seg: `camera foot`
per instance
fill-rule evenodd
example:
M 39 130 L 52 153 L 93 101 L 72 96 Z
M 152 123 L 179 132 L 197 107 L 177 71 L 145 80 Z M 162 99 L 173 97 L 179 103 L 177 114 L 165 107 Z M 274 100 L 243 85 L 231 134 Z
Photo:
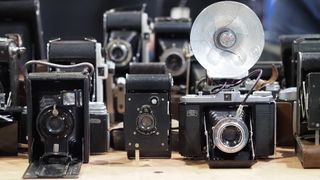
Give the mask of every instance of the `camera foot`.
M 140 153 L 139 149 L 136 149 L 135 152 L 135 161 L 139 162 L 140 160 Z
M 320 130 L 315 130 L 315 145 L 319 145 L 319 132 Z

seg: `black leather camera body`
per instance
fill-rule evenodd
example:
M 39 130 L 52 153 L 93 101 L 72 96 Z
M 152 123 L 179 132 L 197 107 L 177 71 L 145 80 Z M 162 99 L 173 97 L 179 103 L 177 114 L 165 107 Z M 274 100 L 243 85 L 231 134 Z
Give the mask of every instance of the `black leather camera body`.
M 155 19 L 154 29 L 155 37 L 155 55 L 156 61 L 164 62 L 166 65 L 169 73 L 171 73 L 174 79 L 174 85 L 186 85 L 186 76 L 187 72 L 188 64 L 187 60 L 189 59 L 188 55 L 189 45 L 189 39 L 191 27 L 191 19 L 186 18 L 184 19 L 174 19 L 169 17 L 165 17 L 161 18 L 159 17 Z
M 125 148 L 129 159 L 134 158 L 171 158 L 171 146 L 170 142 L 171 126 L 170 101 L 170 92 L 172 84 L 172 79 L 170 74 L 128 74 L 126 80 L 126 108 L 124 122 Z
M 82 40 L 59 40 L 61 39 L 52 40 L 47 44 L 48 54 L 48 58 L 49 62 L 58 64 L 67 65 L 75 64 L 85 62 L 91 63 L 95 68 L 94 76 L 91 81 L 91 85 L 92 89 L 90 96 L 91 96 L 91 101 L 95 101 L 104 102 L 104 91 L 103 89 L 105 81 L 108 75 L 108 66 L 105 61 L 105 60 L 102 56 L 102 48 L 100 43 L 98 43 L 93 39 L 88 39 L 86 38 Z M 68 69 L 68 71 L 72 71 L 75 72 L 80 70 L 74 69 Z
M 316 52 L 320 50 L 320 49 L 319 45 L 313 43 L 313 39 L 316 39 L 320 37 L 320 35 L 318 34 L 307 34 L 301 35 L 284 35 L 280 36 L 281 48 L 281 56 L 284 69 L 284 73 L 285 83 L 286 87 L 296 87 L 297 85 L 297 71 L 298 53 L 301 52 Z
M 16 33 L 21 35 L 22 41 L 22 46 L 27 48 L 26 52 L 22 57 L 22 63 L 19 65 L 23 65 L 27 61 L 31 59 L 45 59 L 45 50 L 43 42 L 43 33 L 41 21 L 40 4 L 39 0 L 33 0 L 15 1 L 5 0 L 0 2 L 0 36 L 10 33 Z
M 115 66 L 114 81 L 115 86 L 114 86 L 112 94 L 113 94 L 113 112 L 115 121 L 119 122 L 123 122 L 123 116 L 125 109 L 125 84 L 125 74 L 129 72 L 129 64 L 132 62 L 149 62 L 149 53 L 147 43 L 149 40 L 150 32 L 150 28 L 148 22 L 148 17 L 146 13 L 142 11 L 115 11 L 111 10 L 105 12 L 103 17 L 104 49 L 106 60 L 114 62 Z
M 193 159 L 207 159 L 210 167 L 251 167 L 257 158 L 264 158 L 274 154 L 275 148 L 275 122 L 276 114 L 275 103 L 272 96 L 264 97 L 260 96 L 250 95 L 246 103 L 243 107 L 243 112 L 237 117 L 237 110 L 244 96 L 238 91 L 230 91 L 228 92 L 221 92 L 215 95 L 189 95 L 181 97 L 180 106 L 179 137 L 180 149 L 179 151 L 182 156 Z
M 319 135 L 320 127 L 319 115 L 320 115 L 319 105 L 320 89 L 320 55 L 319 51 L 317 52 L 306 52 L 302 51 L 297 53 L 297 98 L 296 109 L 297 107 L 296 116 L 296 128 L 295 132 L 296 134 L 295 138 L 296 142 L 296 151 L 297 155 L 301 162 L 304 168 L 320 168 L 319 158 L 320 150 L 319 145 L 320 139 Z M 315 38 L 307 44 L 314 44 L 314 48 L 318 47 L 320 43 L 320 38 Z M 313 48 L 309 46 L 305 48 Z M 300 47 L 301 50 L 305 47 Z M 300 46 L 304 46 L 301 43 Z
M 141 11 L 108 11 L 104 13 L 103 25 L 104 27 L 104 44 L 106 59 L 114 62 L 116 67 L 115 72 L 115 78 L 120 77 L 125 77 L 125 74 L 128 73 L 129 67 L 129 62 L 147 62 L 149 58 L 148 57 L 147 42 L 149 39 L 149 31 L 148 18 L 147 14 Z
M 19 64 L 21 60 L 21 56 L 26 48 L 20 46 L 22 45 L 19 40 L 21 37 L 17 34 L 7 34 L 6 37 L 0 37 L 0 155 L 17 155 L 18 139 L 18 124 L 21 117 L 22 108 L 20 106 L 19 79 L 18 81 L 19 71 Z
M 71 178 L 77 177 L 82 163 L 87 163 L 89 160 L 90 147 L 89 126 L 89 88 L 90 80 L 88 74 L 84 74 L 80 72 L 36 72 L 34 73 L 29 73 L 26 80 L 27 92 L 28 129 L 29 159 L 30 164 L 24 175 L 24 178 L 60 178 L 64 177 Z
M 90 136 L 92 140 L 90 148 L 92 154 L 96 154 L 103 153 L 108 150 L 109 144 L 108 128 L 109 124 L 109 116 L 106 110 L 106 107 L 104 103 L 105 99 L 105 87 L 107 86 L 106 81 L 108 74 L 108 66 L 105 60 L 102 56 L 102 51 L 101 44 L 96 42 L 97 41 L 93 39 L 75 40 L 64 40 L 56 39 L 58 40 L 53 40 L 48 43 L 48 56 L 49 62 L 65 65 L 70 65 L 85 62 L 91 63 L 95 69 L 94 75 L 90 82 L 91 91 L 90 92 L 90 107 L 89 105 L 90 113 L 90 127 L 91 131 Z M 83 70 L 81 69 L 61 69 L 71 72 L 80 72 Z M 56 71 L 56 68 L 52 68 L 52 70 Z M 109 83 L 108 86 L 112 86 Z

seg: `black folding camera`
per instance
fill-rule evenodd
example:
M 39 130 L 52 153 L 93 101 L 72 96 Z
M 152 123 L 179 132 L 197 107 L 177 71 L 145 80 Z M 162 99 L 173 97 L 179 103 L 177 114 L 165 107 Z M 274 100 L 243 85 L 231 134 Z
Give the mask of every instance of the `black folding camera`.
M 48 58 L 49 62 L 65 65 L 78 64 L 76 63 L 86 62 L 90 63 L 95 67 L 95 71 L 94 76 L 91 81 L 91 85 L 92 89 L 91 94 L 91 101 L 95 101 L 102 102 L 104 101 L 104 89 L 105 81 L 108 75 L 108 66 L 105 62 L 105 60 L 102 56 L 102 51 L 101 44 L 96 42 L 97 41 L 93 39 L 89 39 L 85 38 L 84 40 L 62 40 L 58 39 L 50 41 L 47 46 L 48 52 Z M 76 69 L 68 69 L 71 71 L 79 71 Z M 63 70 L 68 70 L 67 68 Z
M 219 93 L 211 95 L 189 95 L 181 97 L 180 108 L 179 135 L 180 146 L 180 154 L 188 158 L 201 159 L 209 159 L 209 167 L 251 167 L 254 163 L 256 158 L 267 157 L 274 154 L 275 146 L 275 103 L 272 96 L 265 97 L 257 95 L 250 95 L 247 100 L 240 113 L 238 112 L 239 106 L 243 100 L 245 95 L 241 95 L 239 91 L 223 91 Z
M 127 152 L 128 158 L 140 158 L 138 157 L 147 158 L 171 158 L 170 133 L 171 126 L 170 103 L 170 92 L 172 84 L 172 78 L 170 74 L 128 74 L 126 80 L 126 102 L 124 123 L 125 145 Z M 148 69 L 148 65 L 146 63 L 144 68 Z
M 19 84 L 18 80 L 19 72 L 19 61 L 21 60 L 21 56 L 25 50 L 25 48 L 21 46 L 21 39 L 20 35 L 16 34 L 7 34 L 6 37 L 0 37 L 0 155 L 17 155 L 18 139 L 18 128 L 17 124 L 19 119 L 21 115 L 22 110 L 20 107 Z
M 56 39 L 58 40 L 53 40 L 48 43 L 48 58 L 49 62 L 57 63 L 63 65 L 70 65 L 85 62 L 91 63 L 95 67 L 95 71 L 94 76 L 91 80 L 90 105 L 89 110 L 90 108 L 91 139 L 92 139 L 90 148 L 92 148 L 90 152 L 94 154 L 99 153 L 104 153 L 108 148 L 109 138 L 108 133 L 109 117 L 106 111 L 106 107 L 104 103 L 105 99 L 105 95 L 106 79 L 108 75 L 108 66 L 105 60 L 102 56 L 101 44 L 92 39 L 76 40 L 64 40 Z M 60 71 L 65 70 L 72 72 L 80 72 L 84 69 L 68 68 L 70 69 L 59 69 Z M 57 70 L 57 68 L 52 68 L 52 70 Z
M 113 11 L 111 10 L 104 13 L 103 25 L 104 27 L 104 46 L 107 60 L 111 60 L 115 63 L 116 67 L 115 77 L 125 77 L 125 74 L 128 73 L 129 67 L 130 62 L 148 62 L 148 56 L 147 42 L 149 38 L 150 31 L 148 23 L 148 18 L 147 14 L 141 11 Z
M 296 81 L 297 83 L 297 70 L 298 52 L 316 52 L 320 51 L 320 47 L 316 44 L 313 44 L 313 39 L 316 39 L 320 37 L 320 35 L 316 34 L 305 34 L 301 35 L 284 35 L 280 36 L 281 48 L 281 56 L 284 69 L 284 74 L 286 87 L 295 87 L 297 86 Z
M 304 168 L 319 168 L 320 166 L 319 160 L 318 158 L 320 153 L 319 142 L 320 120 L 319 122 L 320 111 L 319 107 L 320 87 L 320 52 L 306 52 L 302 51 L 297 53 L 297 101 L 296 105 L 297 109 L 296 132 L 296 140 L 297 144 L 296 149 L 297 154 Z M 308 44 L 301 44 L 299 49 L 310 48 L 315 48 L 319 47 L 320 42 L 320 38 L 314 38 L 311 40 L 310 38 Z M 309 45 L 313 44 L 313 46 Z
M 43 33 L 41 21 L 41 17 L 40 4 L 39 0 L 28 0 L 18 1 L 4 0 L 0 2 L 0 36 L 10 33 L 14 33 L 19 34 L 23 40 L 21 45 L 26 48 L 26 52 L 22 55 L 22 59 L 21 66 L 27 61 L 31 59 L 45 59 L 45 50 L 43 42 Z
M 189 37 L 191 26 L 191 19 L 175 19 L 167 17 L 168 18 L 156 18 L 154 23 L 155 43 L 155 53 L 156 61 L 164 62 L 166 65 L 169 73 L 171 73 L 174 79 L 174 85 L 180 86 L 182 85 L 185 89 L 186 81 L 186 77 L 188 66 L 187 60 L 189 59 L 188 55 L 189 49 Z
M 26 78 L 27 94 L 28 127 L 29 161 L 30 164 L 24 175 L 24 178 L 74 178 L 78 176 L 82 162 L 87 163 L 89 160 L 90 145 L 89 130 L 89 88 L 90 80 L 88 72 L 36 72 L 28 74 Z M 42 63 L 38 61 L 29 61 L 27 65 Z M 41 64 L 47 65 L 46 62 Z

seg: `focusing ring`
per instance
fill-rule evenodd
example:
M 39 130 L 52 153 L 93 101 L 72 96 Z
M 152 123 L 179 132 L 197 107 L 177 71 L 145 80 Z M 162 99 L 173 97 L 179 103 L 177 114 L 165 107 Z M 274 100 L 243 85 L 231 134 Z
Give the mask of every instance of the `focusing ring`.
M 160 62 L 164 62 L 166 65 L 169 72 L 170 73 L 171 73 L 173 77 L 179 76 L 186 72 L 187 66 L 186 59 L 182 49 L 176 48 L 170 48 L 165 50 L 164 50 L 161 56 L 160 57 Z M 177 56 L 181 62 L 181 66 L 176 70 L 169 68 L 168 64 L 169 62 L 167 61 L 171 59 L 168 59 L 173 56 Z
M 107 46 L 105 50 L 108 57 L 108 58 L 114 62 L 116 66 L 121 67 L 125 66 L 129 63 L 132 58 L 132 51 L 131 44 L 124 40 L 120 39 L 116 39 L 111 41 L 107 44 Z M 122 51 L 122 55 L 120 57 L 116 57 L 113 53 L 116 49 L 118 49 Z
M 136 120 L 136 130 L 140 133 L 144 135 L 149 135 L 154 134 L 157 128 L 156 127 L 156 119 L 152 113 L 151 109 L 148 107 L 142 107 L 142 109 Z
M 213 133 L 212 133 L 214 145 L 216 146 L 222 151 L 226 153 L 235 153 L 241 151 L 247 144 L 249 137 L 249 132 L 247 127 L 245 123 L 241 120 L 237 119 L 233 117 L 226 117 L 222 119 L 212 128 Z M 222 136 L 228 126 L 237 129 L 241 136 L 240 141 L 235 143 L 237 144 L 233 146 L 228 146 L 224 141 Z

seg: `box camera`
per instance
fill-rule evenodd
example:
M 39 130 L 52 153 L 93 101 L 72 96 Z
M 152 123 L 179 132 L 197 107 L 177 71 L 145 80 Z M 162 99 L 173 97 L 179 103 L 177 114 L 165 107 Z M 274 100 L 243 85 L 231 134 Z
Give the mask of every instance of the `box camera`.
M 29 162 L 29 166 L 24 174 L 24 178 L 74 178 L 78 176 L 82 163 L 87 163 L 89 160 L 90 145 L 89 128 L 89 88 L 90 80 L 89 75 L 92 75 L 94 69 L 92 65 L 88 66 L 89 62 L 76 65 L 78 67 L 85 66 L 90 68 L 90 74 L 86 72 L 34 72 L 27 74 L 26 80 L 27 94 L 28 128 Z M 27 67 L 33 64 L 40 64 L 59 67 L 60 65 L 38 61 L 30 61 L 25 65 Z
M 106 59 L 114 62 L 116 66 L 115 77 L 125 77 L 125 74 L 129 71 L 129 62 L 149 62 L 149 57 L 147 43 L 149 39 L 150 30 L 148 22 L 148 18 L 147 14 L 141 11 L 113 11 L 111 10 L 104 13 L 103 25 L 104 27 L 104 44 Z
M 191 26 L 191 19 L 175 19 L 167 17 L 166 19 L 165 17 L 161 18 L 160 17 L 155 19 L 154 27 L 155 39 L 155 54 L 156 60 L 165 63 L 169 73 L 171 73 L 173 77 L 174 81 L 174 85 L 180 86 L 182 85 L 185 89 L 186 81 L 186 77 L 188 65 L 189 53 L 188 55 L 189 49 L 189 37 Z M 185 95 L 185 92 L 181 93 Z
M 172 78 L 170 74 L 128 74 L 126 80 L 126 102 L 124 124 L 125 146 L 127 152 L 128 158 L 170 158 L 171 156 L 170 132 L 171 126 L 170 101 L 170 92 L 172 84 Z

